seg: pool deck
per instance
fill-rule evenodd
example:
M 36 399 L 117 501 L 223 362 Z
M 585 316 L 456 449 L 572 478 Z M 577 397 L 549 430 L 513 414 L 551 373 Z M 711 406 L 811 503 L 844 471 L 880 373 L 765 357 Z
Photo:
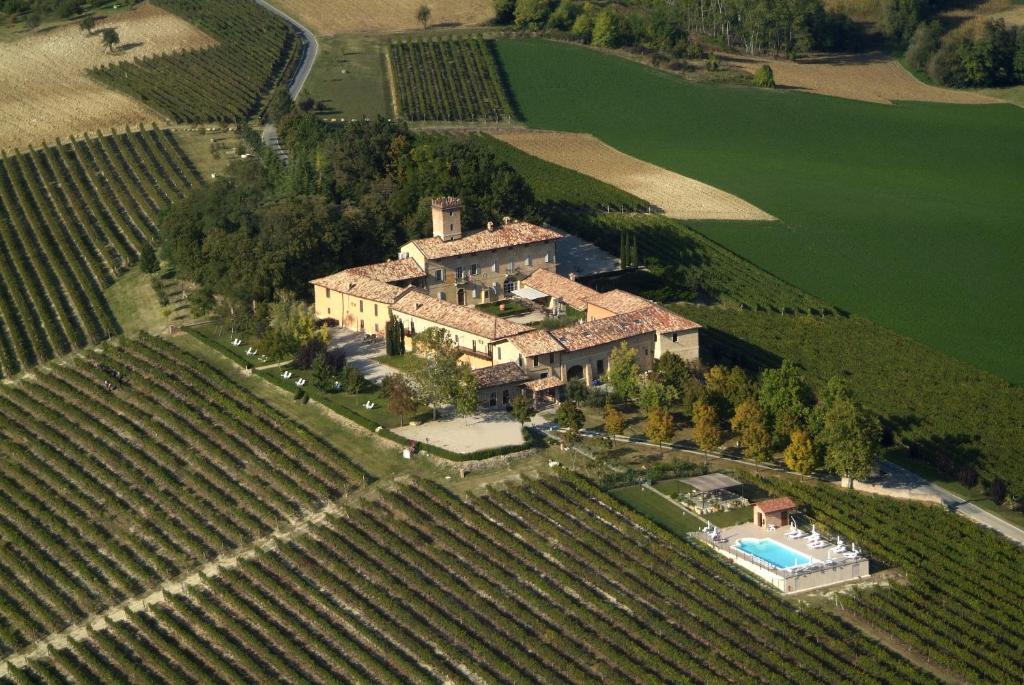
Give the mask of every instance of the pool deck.
M 845 582 L 869 575 L 869 560 L 862 556 L 852 559 L 829 553 L 835 542 L 818 549 L 809 548 L 803 539 L 791 539 L 786 537 L 787 527 L 770 531 L 751 522 L 720 529 L 720 541 L 712 543 L 704 534 L 695 534 L 697 538 L 710 545 L 717 551 L 760 578 L 785 593 L 799 592 Z M 814 559 L 811 564 L 785 569 L 779 569 L 758 558 L 733 548 L 736 542 L 743 538 L 757 538 L 770 539 Z

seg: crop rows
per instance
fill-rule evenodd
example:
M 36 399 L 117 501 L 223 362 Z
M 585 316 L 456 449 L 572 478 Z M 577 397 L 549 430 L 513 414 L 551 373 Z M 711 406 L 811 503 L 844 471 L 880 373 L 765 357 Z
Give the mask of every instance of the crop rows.
M 113 64 L 92 70 L 90 74 L 100 82 L 134 97 L 178 122 L 237 121 L 245 119 L 256 112 L 262 99 L 290 70 L 299 56 L 300 41 L 284 20 L 249 0 L 154 0 L 155 4 L 194 24 L 218 41 L 216 46 L 199 50 L 189 50 Z
M 0 578 L 0 654 L 7 654 L 39 638 L 260 537 L 353 488 L 360 476 L 356 468 L 313 436 L 260 403 L 220 373 L 166 341 L 147 336 L 40 372 L 0 392 L 0 564 L 6 571 Z
M 862 591 L 846 607 L 940 664 L 959 673 L 972 682 L 1019 683 L 1024 672 L 1024 626 L 1020 619 L 1020 610 L 1024 605 L 1024 552 L 998 534 L 943 509 L 878 497 L 867 497 L 830 488 L 779 482 L 771 484 L 810 506 L 813 517 L 842 536 L 863 545 L 869 556 L 904 572 L 909 582 L 885 589 Z
M 927 678 L 897 657 L 819 611 L 797 611 L 701 549 L 659 533 L 586 483 L 574 479 L 541 481 L 464 502 L 429 482 L 402 486 L 365 507 L 329 517 L 303 534 L 211 578 L 204 584 L 143 613 L 134 613 L 9 674 L 9 680 L 136 682 L 453 682 L 627 683 L 642 682 L 928 682 Z
M 415 40 L 395 42 L 390 45 L 389 54 L 395 79 L 401 114 L 408 120 L 447 121 L 502 120 L 512 116 L 512 110 L 490 44 L 482 38 L 475 38 Z
M 0 164 L 0 377 L 9 376 L 32 365 L 115 334 L 119 329 L 101 292 L 137 258 L 143 246 L 154 238 L 156 213 L 200 181 L 166 130 L 144 129 L 136 133 L 81 138 L 4 158 Z

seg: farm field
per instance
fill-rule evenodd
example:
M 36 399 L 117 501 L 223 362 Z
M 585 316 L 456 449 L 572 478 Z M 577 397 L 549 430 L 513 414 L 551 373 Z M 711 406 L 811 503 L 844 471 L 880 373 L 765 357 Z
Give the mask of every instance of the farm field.
M 457 38 L 407 39 L 392 42 L 388 48 L 391 71 L 394 76 L 400 116 L 412 121 L 506 121 L 512 119 L 513 113 L 492 53 L 492 42 L 478 37 L 461 37 Z
M 157 118 L 156 112 L 138 101 L 108 89 L 90 78 L 86 72 L 90 69 L 174 51 L 204 48 L 215 44 L 214 39 L 189 23 L 151 4 L 144 4 L 134 10 L 113 14 L 97 25 L 97 29 L 112 27 L 119 32 L 122 47 L 110 55 L 103 49 L 99 35 L 87 36 L 75 25 L 65 25 L 43 33 L 26 35 L 10 42 L 0 42 L 0 83 L 4 84 L 4 96 L 0 103 L 0 150 L 12 151 L 16 147 L 42 144 L 64 136 L 114 127 L 121 128 Z
M 154 241 L 158 211 L 200 182 L 172 135 L 163 129 L 145 129 L 139 132 L 99 136 L 84 135 L 57 146 L 33 148 L 23 154 L 3 157 L 0 170 L 0 376 L 9 376 L 38 363 L 120 332 L 102 292 L 136 261 L 144 246 Z
M 1008 105 L 977 107 L 921 103 L 879 105 L 793 92 L 697 85 L 615 57 L 564 44 L 539 41 L 498 40 L 498 52 L 525 120 L 530 127 L 589 133 L 625 153 L 731 192 L 781 220 L 777 225 L 693 223 L 718 242 L 792 284 L 951 355 L 1019 383 L 1024 381 L 1024 356 L 1019 354 L 1019 341 L 1024 338 L 1024 309 L 1019 306 L 1019 267 L 1015 256 L 1024 250 L 1018 219 L 1024 214 L 1024 194 L 1019 192 L 1024 164 L 1024 111 Z
M 393 117 L 390 91 L 385 64 L 385 46 L 378 37 L 356 34 L 348 34 L 320 39 L 320 53 L 304 88 L 315 99 L 325 104 L 326 109 L 322 114 L 328 118 L 346 119 L 373 118 L 377 116 Z
M 343 33 L 387 33 L 413 30 L 423 28 L 416 18 L 417 10 L 423 3 L 418 0 L 377 0 L 368 3 L 363 0 L 273 0 L 272 4 L 294 17 L 317 34 L 328 36 Z M 429 4 L 431 11 L 430 25 L 443 27 L 464 26 L 484 24 L 495 16 L 491 0 L 436 0 Z
M 1024 389 L 861 318 L 791 316 L 713 307 L 678 305 L 679 312 L 709 327 L 708 342 L 722 352 L 723 361 L 742 361 L 752 365 L 777 365 L 780 358 L 790 359 L 801 367 L 810 385 L 820 393 L 833 375 L 843 375 L 859 400 L 893 429 L 895 442 L 908 445 L 911 456 L 951 478 L 966 466 L 974 465 L 986 481 L 999 476 L 1008 484 L 1010 493 L 1024 493 L 1024 469 L 1020 457 L 1020 445 L 1024 443 L 1024 427 L 1019 420 L 1024 413 Z
M 1019 648 L 1024 642 L 1024 629 L 1019 622 L 1017 608 L 1024 604 L 1024 589 L 1020 582 L 1020 569 L 1024 561 L 1024 550 L 992 531 L 937 507 L 872 496 L 792 479 L 777 479 L 766 485 L 779 493 L 792 495 L 797 501 L 807 504 L 815 521 L 863 548 L 871 559 L 898 568 L 907 581 L 875 589 L 858 590 L 843 599 L 843 607 L 939 664 L 956 672 L 968 682 L 1013 683 L 1024 673 L 1024 656 Z
M 341 681 L 413 682 L 607 682 L 807 679 L 834 682 L 931 682 L 930 678 L 828 614 L 812 609 L 796 610 L 704 550 L 660 534 L 585 481 L 543 479 L 461 500 L 435 485 L 422 481 L 383 492 L 366 506 L 354 506 L 311 525 L 305 533 L 282 541 L 182 593 L 165 593 L 163 601 L 143 611 L 129 611 L 43 657 L 19 664 L 7 674 L 56 680 L 205 680 L 212 674 L 224 681 L 336 682 Z
M 177 122 L 238 121 L 256 113 L 263 98 L 298 59 L 299 39 L 282 18 L 252 2 L 234 2 L 230 0 L 152 0 L 157 5 L 200 28 L 218 41 L 216 46 L 204 49 L 154 56 L 113 67 L 101 66 L 90 70 L 91 76 L 103 84 L 135 98 Z
M 585 174 L 641 198 L 662 211 L 670 218 L 685 219 L 770 221 L 773 217 L 742 199 L 701 182 L 667 170 L 623 153 L 588 134 L 568 133 L 553 131 L 509 130 L 491 132 L 490 135 L 531 155 Z
M 355 486 L 362 474 L 342 455 L 245 392 L 226 377 L 167 341 L 145 335 L 134 342 L 107 346 L 102 353 L 92 352 L 72 363 L 53 366 L 0 391 L 0 449 L 4 456 L 0 469 L 0 527 L 7 543 L 0 552 L 10 573 L 0 579 L 0 653 L 6 657 L 50 633 L 57 632 L 256 539 L 319 508 Z

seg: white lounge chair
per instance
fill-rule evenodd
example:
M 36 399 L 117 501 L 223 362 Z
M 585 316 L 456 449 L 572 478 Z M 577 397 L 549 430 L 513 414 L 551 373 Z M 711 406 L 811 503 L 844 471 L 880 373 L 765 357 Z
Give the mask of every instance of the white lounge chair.
M 820 549 L 829 546 L 827 542 L 821 539 L 815 541 L 808 544 L 808 547 L 812 549 Z
M 803 537 L 805 534 L 805 532 L 795 526 L 791 526 L 791 530 L 786 533 L 786 537 L 793 539 L 797 539 Z
M 284 371 L 281 375 L 282 378 L 286 380 L 291 378 L 294 372 L 290 371 Z
M 246 355 L 248 356 L 252 354 L 253 352 L 253 348 L 250 346 L 249 346 L 246 351 Z
M 306 379 L 302 378 L 301 378 L 296 381 L 296 385 L 299 387 L 303 387 L 306 383 Z
M 365 409 L 370 410 L 371 410 L 375 407 L 375 403 L 370 401 L 368 401 L 363 405 Z
M 768 524 L 767 529 L 769 531 L 774 531 L 776 530 L 776 526 L 773 524 Z
M 855 543 L 852 546 L 851 551 L 846 552 L 842 555 L 848 559 L 855 559 L 861 556 L 861 550 L 858 550 Z
M 231 344 L 236 347 L 240 346 L 242 342 L 242 340 L 237 338 L 233 340 Z

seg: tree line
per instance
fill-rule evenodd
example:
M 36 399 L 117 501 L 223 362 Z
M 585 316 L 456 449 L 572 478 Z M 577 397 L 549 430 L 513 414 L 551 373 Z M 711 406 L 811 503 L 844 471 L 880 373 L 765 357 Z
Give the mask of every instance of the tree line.
M 678 58 L 705 56 L 704 44 L 756 54 L 794 55 L 811 50 L 853 49 L 861 42 L 861 32 L 845 14 L 825 8 L 820 0 L 642 0 L 612 2 L 599 4 L 577 0 L 494 0 L 497 24 L 513 25 L 520 30 L 558 33 L 601 47 L 635 47 L 673 55 Z

